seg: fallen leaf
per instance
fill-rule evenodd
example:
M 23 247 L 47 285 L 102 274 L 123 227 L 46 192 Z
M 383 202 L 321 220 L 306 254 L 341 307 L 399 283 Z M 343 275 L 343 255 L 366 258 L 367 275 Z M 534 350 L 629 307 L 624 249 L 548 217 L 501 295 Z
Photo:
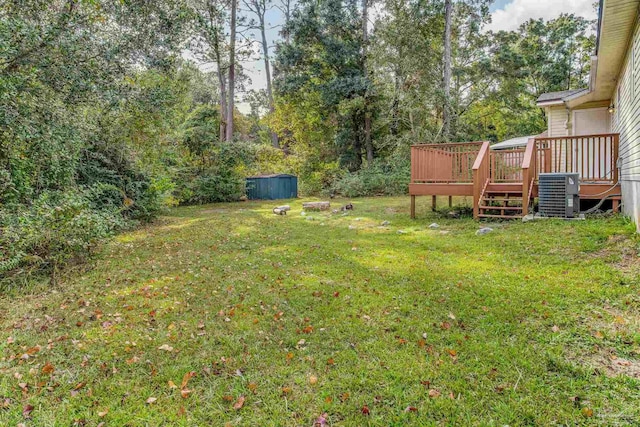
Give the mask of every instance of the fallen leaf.
M 234 404 L 233 407 L 234 410 L 240 410 L 243 406 L 245 401 L 245 397 L 244 396 L 240 396 Z
M 23 416 L 26 418 L 30 418 L 30 415 L 33 410 L 34 410 L 34 406 L 33 406 L 29 404 L 25 404 L 23 408 Z
M 49 375 L 53 373 L 55 370 L 54 366 L 49 362 L 46 362 L 42 369 L 42 373 L 45 374 Z
M 181 396 L 182 398 L 186 398 L 193 392 L 190 390 L 186 389 L 182 389 L 181 392 Z
M 367 416 L 370 415 L 370 411 L 367 405 L 364 405 L 361 409 L 362 414 Z
M 410 406 L 406 407 L 404 411 L 407 412 L 416 412 L 419 410 L 415 407 L 413 406 Z
M 555 334 L 556 333 L 560 331 L 560 328 L 556 325 L 555 324 L 552 328 L 552 330 Z
M 173 347 L 172 347 L 167 344 L 163 344 L 162 346 L 158 347 L 158 350 L 169 351 L 169 352 L 173 351 Z
M 436 398 L 440 396 L 441 394 L 441 392 L 439 390 L 435 389 L 430 389 L 428 393 L 429 397 L 432 398 Z
M 169 380 L 168 383 L 169 388 L 172 389 L 173 389 L 177 388 L 177 386 L 173 381 Z
M 322 415 L 318 417 L 314 423 L 314 427 L 325 427 L 327 424 L 327 417 L 328 417 L 327 413 L 323 413 Z
M 318 381 L 318 380 L 317 376 L 313 375 L 312 374 L 309 378 L 309 382 L 311 385 L 315 385 Z
M 184 374 L 182 381 L 180 389 L 185 389 L 190 379 L 196 375 L 196 373 L 195 371 L 191 371 Z
M 257 384 L 252 382 L 248 384 L 248 388 L 251 392 L 255 393 L 257 389 Z
M 100 412 L 98 412 L 98 416 L 101 418 L 107 415 L 108 413 L 108 408 L 107 410 Z
M 582 411 L 583 416 L 588 417 L 590 417 L 589 418 L 593 416 L 593 411 L 591 408 L 583 407 L 581 413 Z
M 153 397 L 149 397 L 146 401 L 147 404 L 152 404 L 156 402 L 157 400 L 157 398 Z

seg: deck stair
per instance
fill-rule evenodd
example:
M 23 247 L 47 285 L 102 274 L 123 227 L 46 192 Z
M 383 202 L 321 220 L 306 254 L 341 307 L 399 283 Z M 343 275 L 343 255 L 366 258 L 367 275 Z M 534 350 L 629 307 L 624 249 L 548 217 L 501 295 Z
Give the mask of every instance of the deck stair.
M 523 206 L 522 183 L 517 183 L 501 184 L 489 183 L 483 192 L 479 207 L 479 218 L 506 219 L 515 219 L 523 217 Z

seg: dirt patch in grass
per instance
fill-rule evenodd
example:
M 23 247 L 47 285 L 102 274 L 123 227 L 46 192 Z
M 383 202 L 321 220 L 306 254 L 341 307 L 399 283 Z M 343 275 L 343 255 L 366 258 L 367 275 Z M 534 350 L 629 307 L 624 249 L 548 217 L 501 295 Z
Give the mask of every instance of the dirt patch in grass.
M 605 246 L 600 250 L 595 253 L 595 257 L 606 259 L 619 270 L 627 274 L 631 274 L 635 276 L 640 274 L 640 246 L 637 238 L 622 234 L 616 234 L 608 237 Z
M 594 369 L 598 372 L 610 377 L 614 377 L 622 375 L 632 378 L 640 379 L 640 360 L 628 358 L 618 357 L 614 348 L 601 348 L 596 352 L 582 359 L 582 364 L 590 367 Z

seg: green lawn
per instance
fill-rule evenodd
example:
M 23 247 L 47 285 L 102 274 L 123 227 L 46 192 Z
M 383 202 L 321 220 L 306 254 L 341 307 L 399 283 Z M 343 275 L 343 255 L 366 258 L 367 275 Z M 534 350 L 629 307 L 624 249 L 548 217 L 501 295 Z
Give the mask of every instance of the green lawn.
M 55 426 L 157 426 L 161 425 L 312 426 L 326 412 L 326 426 L 485 425 L 636 425 L 640 424 L 640 267 L 635 229 L 622 217 L 570 222 L 554 221 L 493 223 L 494 233 L 476 237 L 479 224 L 470 219 L 448 219 L 426 211 L 430 198 L 419 198 L 419 219 L 408 219 L 409 197 L 354 200 L 355 210 L 347 215 L 326 213 L 301 214 L 301 200 L 290 201 L 293 209 L 286 217 L 271 214 L 274 203 L 242 203 L 179 208 L 153 225 L 119 236 L 102 251 L 90 270 L 69 272 L 53 290 L 41 285 L 6 292 L 0 299 L 1 354 L 0 369 L 0 425 Z M 428 229 L 433 221 L 440 223 L 440 229 Z

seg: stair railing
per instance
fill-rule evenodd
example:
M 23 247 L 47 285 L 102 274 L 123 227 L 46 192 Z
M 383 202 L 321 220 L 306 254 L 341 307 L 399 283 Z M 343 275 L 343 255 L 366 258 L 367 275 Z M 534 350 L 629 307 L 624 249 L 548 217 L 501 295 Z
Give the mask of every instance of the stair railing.
M 490 178 L 490 145 L 488 141 L 484 141 L 476 158 L 472 168 L 473 182 L 473 211 L 475 220 L 479 218 L 479 208 L 481 200 L 481 196 L 487 182 Z
M 529 204 L 531 199 L 532 191 L 537 175 L 538 170 L 536 165 L 537 155 L 537 146 L 535 138 L 529 138 L 525 151 L 522 163 L 522 196 L 523 200 L 522 207 L 522 212 L 523 216 L 528 215 L 529 209 Z

